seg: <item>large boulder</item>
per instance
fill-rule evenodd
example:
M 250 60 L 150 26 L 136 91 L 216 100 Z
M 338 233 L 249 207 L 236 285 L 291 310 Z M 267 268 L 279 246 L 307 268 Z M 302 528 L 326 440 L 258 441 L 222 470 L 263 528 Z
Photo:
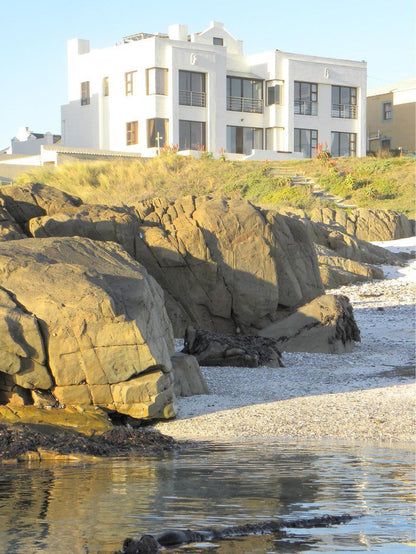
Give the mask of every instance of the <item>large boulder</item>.
M 301 307 L 295 312 L 283 319 L 272 324 L 258 333 L 260 336 L 274 338 L 282 351 L 297 352 L 316 352 L 336 354 L 352 351 L 355 342 L 360 342 L 360 333 L 354 318 L 352 307 L 347 297 L 340 295 L 324 295 Z
M 170 417 L 174 415 L 174 398 L 170 356 L 173 351 L 173 337 L 171 325 L 164 307 L 163 292 L 151 276 L 118 245 L 81 238 L 47 238 L 0 242 L 0 373 L 6 374 L 15 384 L 28 389 L 49 389 L 60 403 L 70 405 L 97 405 L 139 418 Z

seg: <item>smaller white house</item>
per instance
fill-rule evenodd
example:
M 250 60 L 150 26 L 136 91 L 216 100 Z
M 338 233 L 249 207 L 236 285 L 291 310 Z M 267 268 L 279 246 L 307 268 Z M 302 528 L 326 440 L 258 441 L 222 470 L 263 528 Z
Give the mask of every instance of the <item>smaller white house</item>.
M 30 131 L 28 127 L 20 127 L 16 136 L 11 139 L 11 154 L 28 156 L 40 154 L 42 145 L 51 145 L 59 143 L 61 139 L 61 135 L 55 135 L 49 132 L 43 133 L 35 133 Z

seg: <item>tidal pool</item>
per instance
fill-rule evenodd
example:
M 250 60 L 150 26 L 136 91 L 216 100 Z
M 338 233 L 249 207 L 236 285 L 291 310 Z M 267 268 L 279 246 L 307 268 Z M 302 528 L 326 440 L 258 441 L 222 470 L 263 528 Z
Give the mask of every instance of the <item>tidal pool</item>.
M 0 553 L 62 553 L 106 553 L 118 550 L 126 536 L 138 537 L 145 533 L 156 534 L 170 528 L 198 529 L 209 526 L 221 527 L 277 518 L 287 519 L 348 512 L 359 517 L 344 525 L 322 529 L 292 530 L 278 534 L 237 538 L 196 545 L 188 545 L 168 552 L 219 553 L 330 552 L 414 552 L 414 456 L 411 450 L 326 442 L 306 443 L 278 441 L 223 444 L 204 443 L 158 457 L 146 457 L 109 459 L 86 465 L 51 463 L 8 465 L 0 466 Z

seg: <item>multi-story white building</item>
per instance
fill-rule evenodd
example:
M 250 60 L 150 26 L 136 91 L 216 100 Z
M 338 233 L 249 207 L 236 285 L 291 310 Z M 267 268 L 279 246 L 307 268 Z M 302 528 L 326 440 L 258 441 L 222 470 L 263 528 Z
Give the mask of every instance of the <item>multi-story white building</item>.
M 217 155 L 221 152 L 243 158 L 248 156 L 260 159 L 275 159 L 293 157 L 313 157 L 318 143 L 326 144 L 334 156 L 365 156 L 366 149 L 366 63 L 282 52 L 278 50 L 248 56 L 244 55 L 242 41 L 237 40 L 218 22 L 211 22 L 210 27 L 201 33 L 189 35 L 185 25 L 171 25 L 167 35 L 138 34 L 124 38 L 122 43 L 108 48 L 91 51 L 88 40 L 74 39 L 68 42 L 68 66 L 69 104 L 62 107 L 62 145 L 69 146 L 139 152 L 146 156 L 155 154 L 159 145 L 178 145 L 180 151 L 204 149 Z

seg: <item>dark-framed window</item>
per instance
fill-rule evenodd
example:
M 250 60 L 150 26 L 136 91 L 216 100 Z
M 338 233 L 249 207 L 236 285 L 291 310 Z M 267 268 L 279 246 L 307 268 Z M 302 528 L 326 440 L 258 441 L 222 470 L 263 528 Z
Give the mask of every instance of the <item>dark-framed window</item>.
M 318 94 L 318 84 L 314 83 L 295 81 L 294 84 L 294 114 L 317 116 Z
M 168 69 L 164 68 L 155 67 L 153 68 L 146 69 L 146 89 L 147 95 L 168 95 Z
M 309 158 L 314 157 L 318 143 L 318 131 L 315 129 L 308 129 L 294 128 L 294 151 L 303 153 L 304 157 Z
M 206 123 L 204 122 L 193 121 L 183 120 L 179 120 L 179 150 L 193 150 L 204 149 L 206 146 Z
M 263 105 L 263 85 L 264 81 L 260 80 L 240 77 L 227 76 L 227 110 L 230 111 L 246 112 L 251 113 L 263 113 L 264 110 Z
M 127 145 L 131 145 L 138 144 L 138 121 L 134 121 L 130 122 L 126 122 L 126 143 Z
M 223 38 L 217 37 L 213 37 L 213 45 L 218 45 L 223 46 L 224 42 L 223 43 Z
M 137 73 L 137 71 L 131 71 L 125 73 L 125 96 L 129 96 L 134 94 L 134 83 Z
M 263 129 L 261 128 L 244 127 L 236 126 L 227 126 L 227 152 L 234 153 L 251 154 L 253 149 L 263 149 Z
M 103 78 L 103 96 L 105 97 L 109 96 L 109 77 L 107 76 Z
M 387 102 L 383 102 L 383 120 L 387 121 L 392 119 L 392 102 L 390 101 L 385 101 Z
M 81 83 L 81 105 L 89 105 L 90 103 L 90 81 L 86 81 Z
M 356 133 L 340 132 L 331 132 L 331 152 L 332 156 L 337 157 L 352 157 L 356 156 Z
M 179 104 L 184 105 L 200 107 L 206 107 L 206 77 L 205 73 L 187 71 L 179 70 Z
M 337 86 L 333 84 L 332 89 L 332 109 L 331 113 L 332 117 L 353 119 L 357 118 L 357 89 L 354 87 Z
M 281 90 L 282 84 L 278 82 L 274 81 L 266 81 L 266 102 L 267 106 L 278 104 L 281 104 Z
M 159 118 L 147 119 L 147 145 L 149 148 L 156 147 L 162 147 L 168 143 L 168 119 Z

